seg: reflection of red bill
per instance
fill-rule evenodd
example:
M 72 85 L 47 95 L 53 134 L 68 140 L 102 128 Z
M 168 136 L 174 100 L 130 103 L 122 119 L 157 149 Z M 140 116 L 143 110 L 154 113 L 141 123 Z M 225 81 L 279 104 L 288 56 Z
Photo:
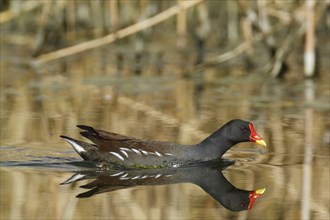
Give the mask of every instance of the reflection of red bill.
M 263 189 L 259 189 L 251 192 L 249 196 L 250 200 L 248 208 L 250 210 L 252 207 L 256 199 L 260 197 L 266 190 L 266 188 L 261 188 Z
M 251 133 L 250 138 L 251 141 L 256 142 L 256 143 L 261 145 L 266 146 L 266 142 L 257 134 L 252 123 L 249 123 L 250 133 Z

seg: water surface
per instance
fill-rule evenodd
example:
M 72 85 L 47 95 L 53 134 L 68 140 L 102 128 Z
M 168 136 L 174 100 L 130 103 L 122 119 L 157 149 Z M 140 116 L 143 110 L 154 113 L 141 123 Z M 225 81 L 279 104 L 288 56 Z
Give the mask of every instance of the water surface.
M 330 133 L 329 110 L 329 85 L 327 81 L 329 76 L 325 74 L 320 78 L 313 81 L 279 81 L 271 80 L 266 76 L 244 73 L 233 76 L 216 68 L 197 73 L 190 78 L 182 78 L 169 72 L 159 76 L 146 75 L 138 76 L 123 74 L 98 74 L 78 65 L 82 61 L 76 60 L 74 64 L 66 66 L 63 72 L 50 65 L 48 71 L 19 68 L 19 66 L 7 68 L 1 84 L 1 203 L 1 219 L 318 219 L 329 219 L 329 139 Z M 87 182 L 59 185 L 78 171 L 94 169 L 78 164 L 81 160 L 68 144 L 59 138 L 62 133 L 80 139 L 76 124 L 85 124 L 114 132 L 146 139 L 154 139 L 185 144 L 198 143 L 219 127 L 234 117 L 252 121 L 258 133 L 264 138 L 268 145 L 268 150 L 253 143 L 243 143 L 236 146 L 226 153 L 224 157 L 235 160 L 235 164 L 223 171 L 226 178 L 236 187 L 249 190 L 267 187 L 265 194 L 256 201 L 252 210 L 239 212 L 233 212 L 225 208 L 196 185 L 189 183 L 181 183 L 158 186 L 139 186 L 101 194 L 85 199 L 75 198 L 85 190 L 78 187 Z

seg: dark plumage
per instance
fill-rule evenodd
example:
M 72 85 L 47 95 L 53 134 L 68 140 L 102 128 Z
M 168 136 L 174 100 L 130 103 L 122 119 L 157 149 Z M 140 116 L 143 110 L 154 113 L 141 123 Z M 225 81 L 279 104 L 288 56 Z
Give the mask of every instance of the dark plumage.
M 238 143 L 252 141 L 262 145 L 266 145 L 262 139 L 255 131 L 252 123 L 238 119 L 230 121 L 216 131 L 200 143 L 193 145 L 183 145 L 166 142 L 158 141 L 143 140 L 118 134 L 95 129 L 89 126 L 81 125 L 76 126 L 82 129 L 81 135 L 92 141 L 94 144 L 87 143 L 65 136 L 60 136 L 70 143 L 78 154 L 86 161 L 105 162 L 126 167 L 143 168 L 177 167 L 183 165 L 208 161 L 221 158 L 224 153 L 234 145 Z
M 235 161 L 221 160 L 217 160 L 211 162 L 203 163 L 203 165 L 180 168 L 148 169 L 138 169 L 121 171 L 115 170 L 100 170 L 99 172 L 91 171 L 80 171 L 62 183 L 61 185 L 73 183 L 83 180 L 85 184 L 79 187 L 89 190 L 76 196 L 79 198 L 84 198 L 103 193 L 144 185 L 162 185 L 182 183 L 192 183 L 200 187 L 222 205 L 226 208 L 233 211 L 239 211 L 251 209 L 256 199 L 262 195 L 266 189 L 248 190 L 240 189 L 231 184 L 222 173 L 222 170 L 233 164 Z

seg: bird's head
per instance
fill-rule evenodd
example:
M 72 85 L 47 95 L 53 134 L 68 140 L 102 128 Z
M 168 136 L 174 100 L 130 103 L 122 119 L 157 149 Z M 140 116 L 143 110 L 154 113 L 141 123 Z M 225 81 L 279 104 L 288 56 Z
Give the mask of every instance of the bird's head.
M 249 202 L 248 209 L 250 210 L 252 207 L 257 198 L 259 198 L 266 190 L 266 188 L 261 188 L 263 189 L 260 189 L 250 192 L 249 197 Z
M 225 197 L 222 201 L 222 205 L 228 209 L 232 211 L 239 211 L 248 210 L 252 209 L 254 203 L 259 197 L 263 195 L 263 194 L 266 190 L 266 188 L 259 189 L 252 191 L 240 190 L 242 189 L 235 188 L 235 190 L 233 191 L 228 192 L 224 197 Z
M 233 143 L 236 144 L 236 143 L 245 142 L 251 141 L 261 145 L 266 146 L 266 142 L 257 134 L 252 123 L 243 120 L 237 119 L 233 120 L 232 120 L 225 125 L 226 129 L 226 131 L 225 129 L 227 139 Z

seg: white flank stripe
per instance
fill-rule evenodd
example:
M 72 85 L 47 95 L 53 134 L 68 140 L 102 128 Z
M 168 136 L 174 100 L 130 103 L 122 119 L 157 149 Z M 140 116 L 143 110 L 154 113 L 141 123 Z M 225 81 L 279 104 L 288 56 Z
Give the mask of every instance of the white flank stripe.
M 118 172 L 120 173 L 116 173 L 109 176 L 118 176 L 124 173 L 125 172 Z
M 145 155 L 151 154 L 148 152 L 143 150 L 139 150 Z
M 139 179 L 140 177 L 141 176 L 136 176 L 130 179 L 134 180 L 135 179 Z
M 131 178 L 123 177 L 118 178 L 121 180 L 129 180 Z
M 143 179 L 149 177 L 148 175 L 145 175 L 140 178 Z
M 170 153 L 165 153 L 165 155 L 172 156 L 174 155 Z
M 68 143 L 72 145 L 72 146 L 76 151 L 77 153 L 78 151 L 78 155 L 79 154 L 83 152 L 86 152 L 86 150 L 78 144 L 75 142 L 71 140 L 67 139 L 65 139 Z
M 125 177 L 129 174 L 127 173 L 123 175 L 120 177 Z
M 128 159 L 129 157 L 126 151 L 122 150 L 121 151 Z
M 157 174 L 154 178 L 158 178 L 163 175 L 160 174 Z
M 124 161 L 124 158 L 119 154 L 115 152 L 110 152 L 108 153 L 112 154 L 117 157 L 121 160 Z
M 120 150 L 129 151 L 131 151 L 131 149 L 127 148 L 122 148 L 124 147 L 120 148 Z
M 160 157 L 162 157 L 162 154 L 158 153 L 160 152 L 155 151 L 155 154 Z
M 138 154 L 141 155 L 141 152 L 138 150 L 134 148 L 132 148 L 133 151 Z

